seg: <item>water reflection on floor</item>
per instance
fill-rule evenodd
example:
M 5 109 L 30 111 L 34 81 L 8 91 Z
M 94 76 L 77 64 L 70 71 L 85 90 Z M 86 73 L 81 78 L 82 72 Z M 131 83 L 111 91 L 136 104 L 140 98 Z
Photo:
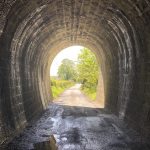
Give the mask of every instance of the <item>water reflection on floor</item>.
M 44 141 L 49 139 L 49 136 L 53 134 L 55 136 L 59 150 L 149 150 L 145 143 L 141 143 L 141 140 L 136 133 L 131 130 L 127 129 L 125 125 L 113 115 L 106 113 L 103 109 L 95 108 L 63 106 L 54 104 L 50 105 L 48 109 L 42 117 L 37 121 L 24 130 L 24 132 L 11 142 L 7 148 L 7 150 L 11 149 L 12 150 L 22 150 L 33 149 L 33 144 L 39 142 Z

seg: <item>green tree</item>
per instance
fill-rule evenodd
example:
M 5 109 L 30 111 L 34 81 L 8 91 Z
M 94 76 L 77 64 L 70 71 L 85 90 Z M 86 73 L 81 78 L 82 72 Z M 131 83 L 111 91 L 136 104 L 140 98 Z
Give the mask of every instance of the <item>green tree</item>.
M 85 48 L 81 50 L 81 52 L 78 57 L 77 72 L 78 70 L 78 80 L 82 82 L 82 86 L 83 88 L 85 87 L 91 89 L 96 90 L 98 79 L 98 65 L 95 55 L 89 50 Z
M 59 78 L 66 80 L 74 80 L 75 78 L 76 73 L 75 69 L 75 65 L 73 61 L 68 59 L 64 59 L 63 61 L 62 59 L 62 64 L 59 66 L 58 71 L 57 73 Z

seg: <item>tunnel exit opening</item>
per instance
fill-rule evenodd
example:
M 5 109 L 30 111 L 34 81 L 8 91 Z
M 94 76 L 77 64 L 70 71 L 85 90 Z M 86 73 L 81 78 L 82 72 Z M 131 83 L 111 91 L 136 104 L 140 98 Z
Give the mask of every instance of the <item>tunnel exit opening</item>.
M 103 78 L 101 70 L 100 62 L 95 52 L 90 50 L 87 48 L 80 46 L 72 46 L 62 50 L 56 54 L 50 66 L 50 93 L 52 96 L 53 102 L 58 104 L 72 106 L 92 107 L 97 108 L 104 108 L 104 85 Z

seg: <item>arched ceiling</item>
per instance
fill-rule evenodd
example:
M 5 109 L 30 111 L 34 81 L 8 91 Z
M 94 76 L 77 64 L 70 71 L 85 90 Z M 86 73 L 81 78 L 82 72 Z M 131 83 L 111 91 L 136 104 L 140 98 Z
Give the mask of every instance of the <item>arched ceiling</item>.
M 144 37 L 148 37 L 150 13 L 150 4 L 149 0 L 128 0 L 124 1 L 116 0 L 36 0 L 28 1 L 30 0 L 10 0 L 1 2 L 2 11 L 1 20 L 2 20 L 0 34 L 1 54 L 2 58 L 0 62 L 2 66 L 6 66 L 2 69 L 5 75 L 4 79 L 5 83 L 8 87 L 8 105 L 12 105 L 12 116 L 17 116 L 16 118 L 12 117 L 15 123 L 19 120 L 24 117 L 25 122 L 46 108 L 51 99 L 51 95 L 49 91 L 49 67 L 55 55 L 64 48 L 74 45 L 81 45 L 89 48 L 95 52 L 96 56 L 101 64 L 105 87 L 106 108 L 123 118 L 130 117 L 130 113 L 127 115 L 130 109 L 129 105 L 131 101 L 136 104 L 137 103 L 130 100 L 137 96 L 140 102 L 138 105 L 141 104 L 143 94 L 143 90 L 141 84 L 145 82 L 144 78 L 145 74 L 144 60 L 145 58 L 148 40 Z M 21 104 L 23 108 L 19 108 Z M 22 116 L 19 116 L 20 112 Z

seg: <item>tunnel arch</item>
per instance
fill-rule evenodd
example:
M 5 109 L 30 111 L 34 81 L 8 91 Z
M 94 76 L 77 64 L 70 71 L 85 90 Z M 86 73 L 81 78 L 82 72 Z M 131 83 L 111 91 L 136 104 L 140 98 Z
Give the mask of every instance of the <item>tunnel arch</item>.
M 95 51 L 96 55 L 101 62 L 101 68 L 104 79 L 105 91 L 105 97 L 106 101 L 105 105 L 106 109 L 116 114 L 133 126 L 133 127 L 142 129 L 144 133 L 148 131 L 143 128 L 148 125 L 144 117 L 149 111 L 150 107 L 147 94 L 149 90 L 149 84 L 145 83 L 149 81 L 149 76 L 148 72 L 149 68 L 149 42 L 150 36 L 148 35 L 149 31 L 149 11 L 150 5 L 147 0 L 134 1 L 128 0 L 126 2 L 117 0 L 104 1 L 92 0 L 81 1 L 69 0 L 64 1 L 56 0 L 35 0 L 31 1 L 23 0 L 22 1 L 16 0 L 16 2 L 11 6 L 2 29 L 0 39 L 1 53 L 1 57 L 0 61 L 1 65 L 1 72 L 3 72 L 1 84 L 1 99 L 2 106 L 3 122 L 9 122 L 14 129 L 20 130 L 31 120 L 45 109 L 46 109 L 51 99 L 51 96 L 48 90 L 49 84 L 49 66 L 54 56 L 59 50 L 72 45 L 82 45 L 90 49 Z M 140 115 L 140 120 L 136 126 L 135 123 L 137 120 Z M 144 125 L 142 121 L 146 122 Z M 137 112 L 136 116 L 134 112 Z

